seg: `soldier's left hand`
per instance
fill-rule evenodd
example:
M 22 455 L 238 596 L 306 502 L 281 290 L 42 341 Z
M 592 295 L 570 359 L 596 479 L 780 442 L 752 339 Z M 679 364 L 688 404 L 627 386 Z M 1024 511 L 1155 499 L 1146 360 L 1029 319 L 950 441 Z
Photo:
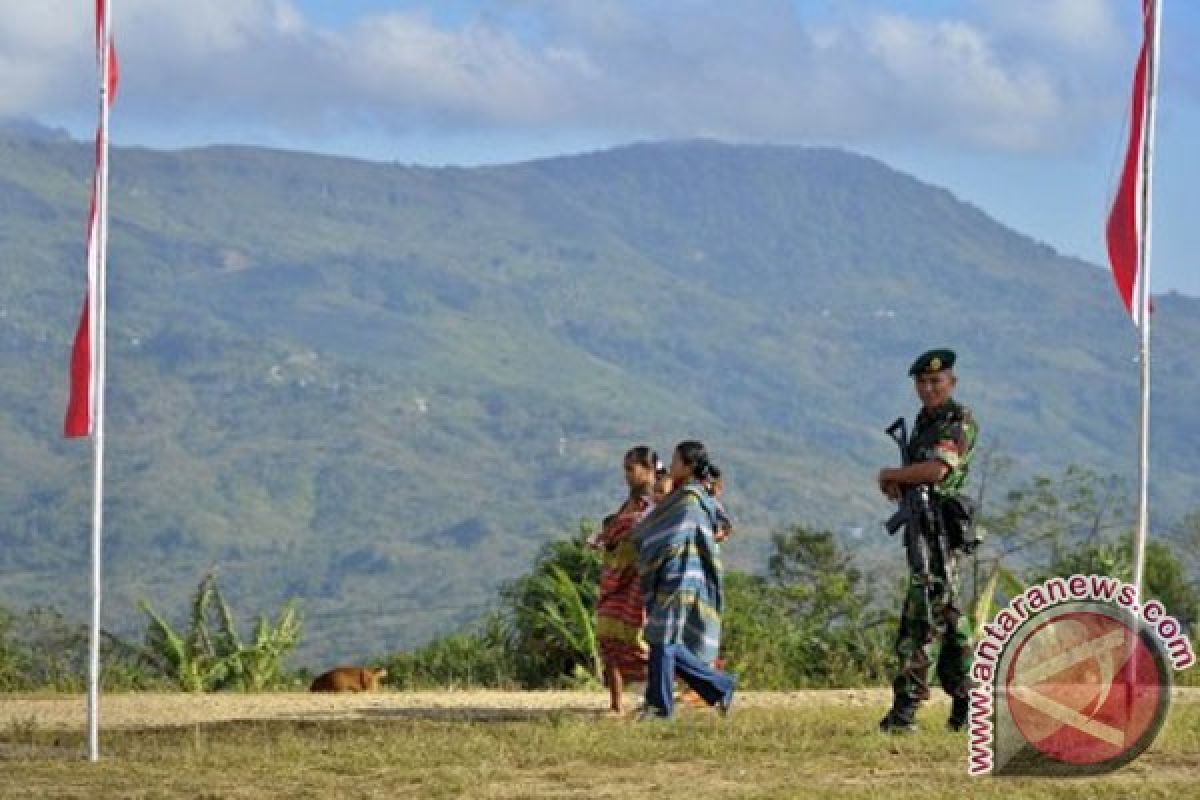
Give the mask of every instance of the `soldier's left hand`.
M 898 499 L 900 495 L 900 489 L 897 483 L 885 477 L 885 470 L 881 470 L 877 478 L 878 484 L 881 492 L 890 499 L 894 501 Z

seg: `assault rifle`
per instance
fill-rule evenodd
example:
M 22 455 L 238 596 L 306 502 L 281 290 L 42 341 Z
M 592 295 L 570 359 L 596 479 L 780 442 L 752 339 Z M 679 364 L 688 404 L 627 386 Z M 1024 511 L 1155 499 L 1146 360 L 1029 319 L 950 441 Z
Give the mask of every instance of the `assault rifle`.
M 948 554 L 941 516 L 934 507 L 929 485 L 904 486 L 898 509 L 886 523 L 887 532 L 892 536 L 903 526 L 906 559 L 912 574 L 920 580 L 924 592 L 927 624 L 934 625 L 931 592 L 934 578 L 940 578 L 943 592 L 950 592 L 951 583 L 948 572 Z M 899 447 L 903 466 L 910 466 L 908 431 L 905 418 L 898 418 L 885 431 Z

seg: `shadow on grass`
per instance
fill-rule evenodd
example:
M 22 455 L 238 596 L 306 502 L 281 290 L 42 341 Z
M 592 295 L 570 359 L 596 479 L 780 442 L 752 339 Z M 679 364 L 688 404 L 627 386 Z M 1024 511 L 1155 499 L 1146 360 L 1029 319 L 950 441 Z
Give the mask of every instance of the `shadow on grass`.
M 298 712 L 281 715 L 280 719 L 324 721 L 357 721 L 382 720 L 485 723 L 546 722 L 562 721 L 569 718 L 604 719 L 607 715 L 605 711 L 594 706 L 575 705 L 549 709 L 514 706 L 380 708 L 370 707 L 356 710 L 350 718 L 343 714 L 324 712 Z
M 85 759 L 86 755 L 82 744 L 67 745 L 63 744 L 21 743 L 4 742 L 0 741 L 0 763 L 8 761 L 81 761 Z
M 380 708 L 367 707 L 335 712 L 297 712 L 278 714 L 268 718 L 251 718 L 211 721 L 168 723 L 101 730 L 101 750 L 113 754 L 150 741 L 168 747 L 201 736 L 210 739 L 238 740 L 246 737 L 270 740 L 289 733 L 341 734 L 373 725 L 404 725 L 423 722 L 454 724 L 560 724 L 569 720 L 611 720 L 604 710 L 582 705 L 554 708 L 526 708 L 513 706 Z M 0 763 L 22 761 L 77 761 L 86 758 L 86 742 L 82 732 L 66 732 L 40 729 L 31 723 L 0 731 Z

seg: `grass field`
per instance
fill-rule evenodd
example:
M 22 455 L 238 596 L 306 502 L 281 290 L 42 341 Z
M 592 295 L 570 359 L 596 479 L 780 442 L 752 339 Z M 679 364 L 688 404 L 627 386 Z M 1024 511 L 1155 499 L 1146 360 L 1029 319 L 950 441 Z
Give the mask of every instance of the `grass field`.
M 965 774 L 965 736 L 942 732 L 947 706 L 940 701 L 923 710 L 919 736 L 884 737 L 873 729 L 887 702 L 886 692 L 864 690 L 847 692 L 746 693 L 729 719 L 704 711 L 686 712 L 673 722 L 638 723 L 603 716 L 604 698 L 598 693 L 391 693 L 367 696 L 263 695 L 113 695 L 105 697 L 101 763 L 82 762 L 84 699 L 67 695 L 0 695 L 0 798 L 433 798 L 652 797 L 881 798 L 1188 798 L 1200 796 L 1200 691 L 1179 691 L 1167 726 L 1149 753 L 1117 773 L 1089 780 L 971 779 Z

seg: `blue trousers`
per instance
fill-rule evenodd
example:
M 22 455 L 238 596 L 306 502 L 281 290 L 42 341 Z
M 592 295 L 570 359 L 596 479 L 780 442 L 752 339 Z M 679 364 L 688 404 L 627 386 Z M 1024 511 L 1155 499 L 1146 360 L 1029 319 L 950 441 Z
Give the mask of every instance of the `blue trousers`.
M 710 705 L 723 701 L 728 702 L 732 697 L 736 681 L 732 676 L 714 668 L 694 655 L 687 647 L 681 644 L 650 646 L 646 698 L 646 705 L 669 717 L 673 710 L 673 686 L 676 675 Z

